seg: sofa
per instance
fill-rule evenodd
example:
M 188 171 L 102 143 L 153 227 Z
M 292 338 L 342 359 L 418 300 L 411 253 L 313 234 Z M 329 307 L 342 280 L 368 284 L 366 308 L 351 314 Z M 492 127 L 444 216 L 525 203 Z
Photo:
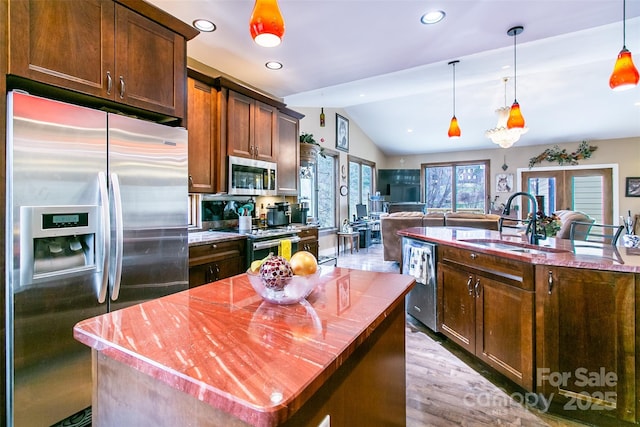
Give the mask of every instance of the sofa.
M 425 214 L 421 212 L 409 211 L 400 211 L 402 212 L 384 213 L 380 215 L 380 223 L 383 247 L 383 259 L 386 261 L 393 261 L 400 262 L 402 249 L 402 238 L 396 232 L 400 230 L 412 227 L 435 226 L 444 226 L 444 215 L 440 213 L 433 213 Z
M 396 233 L 400 230 L 412 227 L 425 227 L 448 226 L 482 228 L 492 230 L 499 230 L 499 215 L 489 214 L 461 213 L 456 212 L 440 213 L 403 212 L 380 214 L 380 223 L 382 236 L 383 250 L 383 260 L 390 261 L 401 262 L 402 252 L 402 238 Z

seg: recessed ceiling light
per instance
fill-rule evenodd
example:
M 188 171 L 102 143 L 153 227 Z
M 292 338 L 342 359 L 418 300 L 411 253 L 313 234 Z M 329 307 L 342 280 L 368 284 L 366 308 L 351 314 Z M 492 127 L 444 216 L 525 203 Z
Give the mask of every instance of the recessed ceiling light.
M 265 64 L 265 66 L 269 69 L 274 70 L 278 70 L 282 68 L 283 66 L 283 64 L 279 62 L 275 61 L 270 61 Z
M 216 30 L 216 25 L 212 22 L 208 20 L 204 19 L 197 19 L 193 21 L 193 26 L 197 29 L 203 32 L 212 32 Z
M 438 23 L 439 22 L 446 16 L 445 12 L 440 10 L 436 10 L 438 11 L 432 11 L 428 12 L 421 16 L 420 21 L 425 25 Z

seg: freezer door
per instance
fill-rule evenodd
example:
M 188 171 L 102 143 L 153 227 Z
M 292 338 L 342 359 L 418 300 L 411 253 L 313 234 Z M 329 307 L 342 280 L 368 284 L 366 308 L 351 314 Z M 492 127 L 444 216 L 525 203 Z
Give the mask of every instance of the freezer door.
M 187 186 L 188 182 L 187 161 L 187 131 L 181 128 L 174 128 L 118 115 L 109 114 L 108 149 L 108 166 L 112 207 L 111 212 L 112 229 L 111 233 L 110 310 L 121 308 L 188 288 Z
M 65 238 L 47 235 L 51 230 L 42 231 L 42 206 L 51 207 L 58 220 L 75 211 L 72 206 L 97 207 L 101 205 L 98 178 L 100 172 L 106 172 L 106 113 L 52 101 L 19 93 L 9 92 L 7 100 L 7 200 L 6 223 L 7 228 L 6 273 L 7 292 L 6 307 L 8 405 L 9 426 L 51 425 L 91 405 L 91 362 L 89 349 L 73 339 L 73 327 L 78 321 L 107 312 L 106 304 L 98 302 L 100 266 L 68 274 L 48 275 L 56 265 L 77 264 L 69 254 L 78 249 L 80 242 L 72 237 Z M 43 248 L 51 252 L 51 257 L 32 271 L 46 272 L 40 279 L 21 282 L 20 267 L 25 260 L 38 258 L 32 252 Z M 93 241 L 88 237 L 82 241 L 82 245 L 90 245 L 99 253 L 104 243 L 101 236 L 95 236 Z M 31 224 L 37 229 L 28 230 L 29 237 L 23 233 Z M 93 218 L 100 227 L 101 218 Z M 33 244 L 36 235 L 40 235 L 37 244 Z M 97 214 L 100 209 L 88 209 Z M 59 257 L 66 253 L 67 261 Z

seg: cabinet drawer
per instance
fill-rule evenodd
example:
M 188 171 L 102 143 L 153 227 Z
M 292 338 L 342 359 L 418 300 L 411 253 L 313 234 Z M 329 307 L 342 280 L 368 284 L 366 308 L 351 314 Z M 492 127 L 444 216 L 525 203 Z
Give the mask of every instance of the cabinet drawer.
M 203 245 L 193 246 L 189 248 L 189 265 L 190 267 L 223 260 L 235 257 L 245 257 L 246 240 L 242 239 L 237 240 L 216 242 Z
M 244 271 L 244 257 L 234 257 L 232 258 L 223 260 L 222 262 L 215 262 L 198 265 L 189 268 L 189 287 L 191 288 L 199 286 L 219 280 L 239 274 Z
M 298 231 L 298 236 L 302 239 L 309 238 L 313 238 L 318 239 L 318 229 L 316 228 L 309 228 Z
M 533 277 L 533 265 L 526 263 L 497 256 L 488 254 L 478 251 L 457 248 L 441 245 L 439 248 L 439 257 L 441 262 L 457 264 L 461 264 L 485 275 L 493 275 L 498 277 L 503 281 L 517 287 L 528 290 L 534 290 Z

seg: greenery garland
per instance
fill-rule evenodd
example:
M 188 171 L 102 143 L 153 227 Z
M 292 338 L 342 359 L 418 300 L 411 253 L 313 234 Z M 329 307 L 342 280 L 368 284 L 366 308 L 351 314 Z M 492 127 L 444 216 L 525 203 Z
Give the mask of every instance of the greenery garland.
M 597 150 L 597 146 L 590 146 L 586 141 L 582 141 L 576 151 L 571 153 L 567 153 L 566 149 L 561 149 L 557 145 L 544 151 L 539 155 L 530 159 L 529 162 L 529 168 L 533 167 L 535 164 L 540 163 L 544 160 L 551 162 L 557 162 L 561 165 L 569 164 L 570 165 L 577 165 L 579 160 L 590 158 L 592 153 Z

